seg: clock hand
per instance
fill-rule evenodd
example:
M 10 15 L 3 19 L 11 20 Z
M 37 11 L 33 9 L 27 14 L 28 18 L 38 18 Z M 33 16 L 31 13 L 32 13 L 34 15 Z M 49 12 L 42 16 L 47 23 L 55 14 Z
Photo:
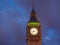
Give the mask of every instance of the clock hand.
M 32 33 L 35 32 L 34 30 Z
M 35 32 L 34 30 L 33 32 Z

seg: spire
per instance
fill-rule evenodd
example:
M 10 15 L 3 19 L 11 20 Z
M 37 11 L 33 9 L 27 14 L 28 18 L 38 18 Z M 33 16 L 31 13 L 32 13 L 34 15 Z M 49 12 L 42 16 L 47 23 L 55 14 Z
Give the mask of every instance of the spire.
M 34 7 L 34 0 L 32 2 L 32 11 L 30 17 L 30 21 L 29 22 L 33 21 L 34 22 L 38 22 L 38 21 L 36 17 L 36 13 Z
M 34 0 L 32 2 L 32 10 L 34 10 Z
M 36 14 L 34 7 L 34 0 L 32 0 L 32 9 L 31 16 L 33 13 Z

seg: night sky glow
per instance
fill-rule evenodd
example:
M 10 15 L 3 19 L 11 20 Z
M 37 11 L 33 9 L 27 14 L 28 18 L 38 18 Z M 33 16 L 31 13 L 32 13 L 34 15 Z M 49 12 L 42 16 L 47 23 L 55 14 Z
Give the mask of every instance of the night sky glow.
M 32 0 L 0 0 L 0 45 L 26 45 L 26 40 L 25 42 L 26 38 L 25 40 L 26 36 L 25 37 L 26 34 L 26 26 L 28 21 L 30 17 L 30 13 L 32 8 Z M 38 19 L 41 23 L 42 29 L 42 45 L 60 45 L 60 34 L 59 36 L 60 32 L 60 0 L 34 0 L 35 4 L 35 10 L 37 14 Z

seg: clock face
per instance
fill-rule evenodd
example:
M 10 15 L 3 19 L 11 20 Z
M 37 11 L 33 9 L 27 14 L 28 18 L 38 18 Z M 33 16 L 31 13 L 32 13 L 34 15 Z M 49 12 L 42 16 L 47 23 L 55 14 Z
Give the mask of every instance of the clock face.
M 38 33 L 38 29 L 36 28 L 31 28 L 30 30 L 30 34 L 33 35 L 37 35 Z

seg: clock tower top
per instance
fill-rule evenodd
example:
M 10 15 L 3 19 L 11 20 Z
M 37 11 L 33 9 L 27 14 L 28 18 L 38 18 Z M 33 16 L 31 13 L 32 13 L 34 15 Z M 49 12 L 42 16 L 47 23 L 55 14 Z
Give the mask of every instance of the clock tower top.
M 36 17 L 36 13 L 34 7 L 34 0 L 33 0 L 32 5 L 32 10 L 30 16 L 30 21 L 28 22 L 38 22 L 37 18 Z

